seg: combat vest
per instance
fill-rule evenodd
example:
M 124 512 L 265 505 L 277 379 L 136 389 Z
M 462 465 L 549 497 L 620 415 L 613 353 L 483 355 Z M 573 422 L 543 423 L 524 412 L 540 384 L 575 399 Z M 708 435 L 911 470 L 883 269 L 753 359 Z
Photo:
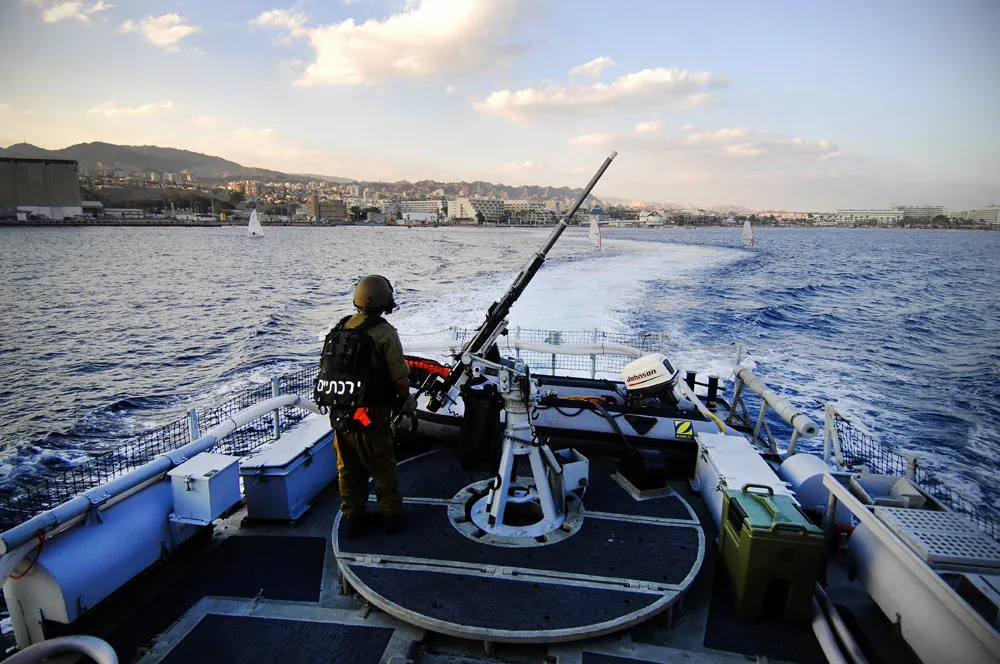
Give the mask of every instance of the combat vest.
M 356 409 L 364 407 L 386 406 L 394 404 L 395 389 L 388 379 L 388 374 L 368 330 L 385 322 L 381 317 L 370 317 L 357 327 L 350 329 L 343 327 L 352 316 L 346 316 L 326 335 L 319 365 L 319 371 L 314 383 L 314 399 L 317 404 L 330 409 L 331 415 L 352 417 Z

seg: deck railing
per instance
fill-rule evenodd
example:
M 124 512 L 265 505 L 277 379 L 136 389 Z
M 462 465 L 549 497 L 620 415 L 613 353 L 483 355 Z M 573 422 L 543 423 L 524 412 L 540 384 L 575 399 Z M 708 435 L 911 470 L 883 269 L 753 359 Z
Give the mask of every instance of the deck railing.
M 27 487 L 0 502 L 0 531 L 5 531 L 92 488 L 123 475 L 145 464 L 164 453 L 178 448 L 200 437 L 238 411 L 269 398 L 276 393 L 306 395 L 311 393 L 315 369 L 307 368 L 281 377 L 269 384 L 254 387 L 241 392 L 217 405 L 191 411 L 188 416 L 141 434 L 117 449 L 102 453 L 69 470 L 54 475 L 33 486 Z M 275 438 L 275 416 L 278 421 L 278 434 L 291 428 L 306 415 L 301 409 L 284 407 L 277 414 L 273 411 L 253 421 L 219 441 L 215 451 L 241 457 Z
M 834 411 L 826 422 L 833 421 L 839 445 L 835 460 L 842 468 L 853 469 L 864 466 L 874 473 L 908 478 L 933 497 L 952 510 L 963 514 L 976 523 L 979 528 L 1000 542 L 1000 519 L 985 509 L 976 505 L 952 489 L 933 474 L 920 465 L 918 456 L 901 452 L 882 444 L 853 425 Z
M 192 411 L 189 416 L 142 434 L 120 448 L 100 454 L 76 467 L 53 476 L 0 501 L 0 531 L 6 530 L 89 489 L 125 474 L 164 453 L 189 443 L 242 409 L 279 394 L 310 395 L 316 368 L 308 367 L 274 379 L 270 383 L 250 388 L 217 405 Z M 559 331 L 513 328 L 498 343 L 502 355 L 521 358 L 534 372 L 545 373 L 559 371 L 595 377 L 615 377 L 636 355 L 619 353 L 564 354 L 523 350 L 516 347 L 519 341 L 556 345 L 601 345 L 628 346 L 643 353 L 668 352 L 685 347 L 664 334 L 607 333 L 596 330 Z M 1000 538 L 1000 523 L 996 516 L 967 500 L 918 464 L 917 459 L 884 446 L 838 415 L 827 419 L 826 435 L 839 441 L 837 460 L 843 468 L 866 466 L 879 473 L 909 477 L 949 507 L 967 515 L 995 538 Z M 306 415 L 301 409 L 284 407 L 254 420 L 220 441 L 215 451 L 238 456 L 248 454 L 293 426 Z M 451 329 L 452 336 L 458 344 L 469 338 L 473 330 Z M 765 421 L 760 437 L 770 439 L 766 446 L 775 442 Z M 733 347 L 742 352 L 738 344 L 726 344 L 715 348 Z

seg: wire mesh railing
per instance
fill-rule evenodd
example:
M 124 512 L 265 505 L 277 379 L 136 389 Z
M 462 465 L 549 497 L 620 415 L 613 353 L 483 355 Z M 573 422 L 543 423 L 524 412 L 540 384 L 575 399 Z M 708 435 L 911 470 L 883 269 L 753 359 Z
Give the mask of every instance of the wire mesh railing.
M 0 503 L 0 530 L 6 530 L 89 489 L 130 472 L 164 453 L 182 446 L 192 440 L 191 418 L 182 419 L 141 434 L 122 447 L 96 456 L 76 467 L 21 490 Z M 556 345 L 575 344 L 630 346 L 643 353 L 664 352 L 682 345 L 663 333 L 612 333 L 595 330 L 560 331 L 514 328 L 498 341 L 499 351 L 506 357 L 517 357 L 537 373 L 571 372 L 580 375 L 615 376 L 636 356 L 611 352 L 582 355 L 541 352 L 515 348 L 518 341 Z M 950 508 L 967 515 L 994 537 L 1000 537 L 1000 524 L 995 517 L 959 494 L 920 466 L 915 459 L 883 445 L 839 416 L 835 418 L 844 465 L 852 468 L 866 466 L 877 473 L 911 478 L 932 495 Z M 310 395 L 316 368 L 310 367 L 276 378 L 270 383 L 252 387 L 219 404 L 196 411 L 196 432 L 199 437 L 244 409 L 278 394 Z M 275 415 L 272 411 L 240 427 L 217 444 L 215 451 L 242 457 L 274 439 Z M 307 415 L 300 409 L 285 406 L 278 411 L 279 431 L 287 431 Z M 452 328 L 455 341 L 462 342 L 474 335 L 476 330 Z M 726 344 L 711 348 L 721 348 L 735 344 Z
M 522 328 L 509 329 L 507 334 L 496 342 L 502 356 L 519 359 L 535 373 L 571 372 L 576 375 L 588 375 L 592 377 L 619 375 L 624 366 L 635 359 L 635 355 L 616 353 L 613 346 L 627 346 L 644 353 L 665 352 L 672 341 L 665 333 L 617 333 L 594 330 L 559 331 Z M 553 345 L 581 345 L 600 346 L 606 344 L 612 347 L 605 352 L 596 352 L 586 355 L 554 353 L 516 348 L 518 342 L 543 343 Z M 451 330 L 457 342 L 465 342 L 475 334 L 476 330 L 458 328 Z
M 24 488 L 0 502 L 0 532 L 9 529 L 90 489 L 126 474 L 165 453 L 178 448 L 192 441 L 191 418 L 184 418 L 143 433 L 117 449 L 102 453 L 73 468 L 46 479 L 35 485 Z M 201 437 L 239 411 L 269 398 L 275 393 L 271 383 L 248 389 L 219 404 L 196 411 L 197 437 Z M 245 425 L 219 441 L 214 450 L 225 454 L 243 456 L 274 439 L 274 412 L 269 412 Z M 281 377 L 277 382 L 279 394 L 311 395 L 315 369 L 308 368 Z M 287 431 L 307 415 L 300 409 L 286 406 L 280 409 L 279 419 L 280 431 Z
M 841 462 L 847 468 L 857 468 L 864 466 L 874 473 L 909 478 L 930 495 L 950 509 L 966 516 L 982 530 L 996 540 L 1000 541 L 1000 518 L 972 502 L 952 489 L 933 474 L 920 466 L 918 457 L 905 454 L 883 445 L 867 434 L 859 430 L 847 420 L 838 415 L 833 418 L 840 444 Z

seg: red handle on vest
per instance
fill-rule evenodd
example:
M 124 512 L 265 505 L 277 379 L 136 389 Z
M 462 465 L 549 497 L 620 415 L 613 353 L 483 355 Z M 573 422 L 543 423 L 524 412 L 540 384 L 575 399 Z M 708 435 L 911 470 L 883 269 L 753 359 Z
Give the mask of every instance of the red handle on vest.
M 354 414 L 353 419 L 359 421 L 362 426 L 366 427 L 371 424 L 371 420 L 368 415 L 368 407 L 360 407 L 362 408 L 357 408 Z

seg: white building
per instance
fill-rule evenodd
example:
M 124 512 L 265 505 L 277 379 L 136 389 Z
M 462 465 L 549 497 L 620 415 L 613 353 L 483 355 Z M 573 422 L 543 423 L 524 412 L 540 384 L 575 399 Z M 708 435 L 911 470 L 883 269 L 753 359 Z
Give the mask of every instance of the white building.
M 894 209 L 901 211 L 905 220 L 913 220 L 930 222 L 936 217 L 945 214 L 943 206 L 928 206 L 898 206 Z
M 385 199 L 378 204 L 380 212 L 388 218 L 391 219 L 399 218 L 401 214 L 401 206 L 398 201 L 390 199 Z
M 639 217 L 639 222 L 644 225 L 656 227 L 661 227 L 665 225 L 667 221 L 666 217 L 661 213 L 657 211 L 651 212 L 643 212 Z
M 449 219 L 456 221 L 471 221 L 476 219 L 476 211 L 471 202 L 468 198 L 458 198 L 448 202 L 447 210 Z
M 974 210 L 967 212 L 965 217 L 967 220 L 974 221 L 994 226 L 1000 226 L 1000 206 L 993 205 L 982 209 Z
M 402 214 L 413 213 L 430 213 L 443 216 L 445 209 L 445 202 L 441 200 L 416 200 L 414 201 L 403 201 L 400 205 L 400 210 Z
M 471 204 L 475 210 L 483 215 L 483 218 L 486 223 L 500 223 L 504 216 L 504 201 L 497 199 L 470 199 Z
M 409 224 L 435 224 L 441 219 L 437 212 L 418 212 L 402 212 L 402 221 Z
M 875 223 L 879 225 L 892 225 L 899 224 L 903 219 L 903 212 L 897 208 L 891 209 L 847 209 L 837 210 L 836 215 L 836 222 L 839 224 L 864 224 Z
M 480 199 L 458 198 L 448 202 L 448 218 L 457 221 L 477 221 L 480 212 L 485 223 L 498 223 L 504 218 L 504 201 L 497 199 Z
M 553 215 L 553 211 L 547 209 L 543 203 L 538 201 L 518 200 L 504 201 L 503 207 L 506 218 L 507 216 L 508 223 L 526 225 L 543 225 L 550 222 Z

